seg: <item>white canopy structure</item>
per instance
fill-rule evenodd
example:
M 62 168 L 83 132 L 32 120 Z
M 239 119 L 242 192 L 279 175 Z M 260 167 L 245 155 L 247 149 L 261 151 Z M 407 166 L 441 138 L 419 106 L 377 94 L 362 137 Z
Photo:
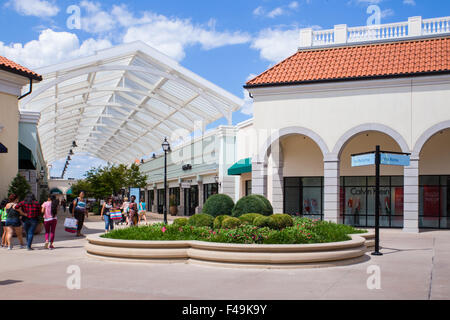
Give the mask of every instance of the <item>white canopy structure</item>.
M 34 87 L 32 94 L 21 100 L 20 109 L 40 112 L 41 116 L 38 128 L 44 157 L 47 163 L 66 157 L 75 140 L 78 147 L 74 149 L 74 153 L 86 153 L 112 163 L 129 163 L 162 148 L 161 144 L 165 137 L 170 138 L 174 131 L 181 128 L 193 132 L 198 121 L 205 125 L 225 117 L 230 125 L 232 112 L 236 111 L 245 103 L 240 99 L 181 66 L 177 62 L 158 51 L 141 42 L 135 42 L 100 51 L 94 55 L 35 70 L 45 79 Z

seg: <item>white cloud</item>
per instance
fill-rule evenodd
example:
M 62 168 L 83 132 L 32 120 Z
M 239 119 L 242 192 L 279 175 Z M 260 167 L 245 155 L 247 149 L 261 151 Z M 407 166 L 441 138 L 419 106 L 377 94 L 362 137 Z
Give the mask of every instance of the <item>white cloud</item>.
M 200 45 L 204 50 L 208 50 L 228 45 L 233 45 L 246 43 L 252 40 L 248 34 L 239 32 L 219 32 L 214 30 L 214 28 L 206 28 L 200 25 L 194 25 L 191 21 L 177 18 L 168 18 L 162 15 L 154 15 L 147 14 L 147 18 L 151 20 L 147 23 L 130 27 L 126 32 L 123 39 L 124 43 L 140 40 L 145 42 L 173 58 L 177 60 L 182 60 L 185 55 L 185 49 L 190 46 L 196 45 Z
M 288 4 L 288 5 L 275 8 L 266 13 L 266 11 L 264 7 L 260 6 L 253 10 L 253 15 L 258 16 L 264 16 L 272 19 L 277 17 L 280 16 L 288 14 L 292 11 L 294 10 L 294 11 L 298 10 L 299 6 L 299 4 L 297 1 L 293 1 Z
M 6 3 L 6 6 L 11 6 L 17 12 L 22 15 L 29 16 L 34 16 L 43 18 L 46 17 L 52 17 L 58 15 L 59 9 L 53 0 L 51 2 L 44 0 L 11 0 Z
M 261 58 L 269 61 L 272 63 L 277 63 L 291 55 L 294 54 L 299 46 L 299 41 L 300 29 L 296 27 L 296 28 L 289 30 L 274 29 L 270 28 L 262 30 L 252 42 L 251 47 L 260 51 Z
M 264 9 L 262 6 L 258 6 L 260 7 L 255 8 L 253 12 L 254 15 L 259 16 L 263 15 L 265 10 Z
M 385 18 L 391 16 L 395 15 L 394 14 L 394 10 L 390 9 L 384 9 L 386 10 L 382 10 L 381 13 L 381 18 Z
M 403 4 L 414 6 L 416 5 L 416 4 L 415 0 L 403 0 Z
M 267 14 L 267 17 L 271 18 L 275 18 L 275 17 L 283 15 L 285 13 L 283 9 L 280 7 L 278 7 L 274 9 Z
M 88 39 L 81 43 L 75 34 L 67 32 L 56 32 L 50 29 L 46 29 L 41 32 L 38 40 L 33 40 L 24 44 L 18 43 L 7 45 L 0 41 L 0 54 L 9 58 L 25 66 L 32 68 L 36 68 L 45 66 L 63 61 L 80 57 L 92 54 L 97 50 L 105 49 L 112 45 L 110 41 L 102 39 Z

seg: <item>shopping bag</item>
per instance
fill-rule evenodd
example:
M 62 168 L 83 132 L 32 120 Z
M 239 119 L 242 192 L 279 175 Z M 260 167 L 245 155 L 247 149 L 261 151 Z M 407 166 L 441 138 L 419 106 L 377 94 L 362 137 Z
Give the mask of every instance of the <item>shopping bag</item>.
M 111 210 L 110 213 L 110 218 L 113 220 L 120 220 L 122 218 L 122 214 L 120 210 Z
M 76 219 L 72 218 L 66 218 L 64 223 L 65 231 L 71 233 L 76 233 L 77 231 L 78 222 Z

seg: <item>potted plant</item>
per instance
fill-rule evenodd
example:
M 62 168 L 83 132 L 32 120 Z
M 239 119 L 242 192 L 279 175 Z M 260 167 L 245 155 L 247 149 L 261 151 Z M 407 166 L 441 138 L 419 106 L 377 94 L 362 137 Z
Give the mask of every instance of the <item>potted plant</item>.
M 171 216 L 176 216 L 178 212 L 178 208 L 175 195 L 171 195 L 169 198 L 169 209 Z

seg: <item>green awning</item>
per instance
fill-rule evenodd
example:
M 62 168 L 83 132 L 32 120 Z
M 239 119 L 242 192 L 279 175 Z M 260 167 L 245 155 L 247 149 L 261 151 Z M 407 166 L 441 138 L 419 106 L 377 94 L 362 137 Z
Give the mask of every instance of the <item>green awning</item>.
M 30 149 L 29 149 L 21 143 L 19 141 L 19 169 L 26 170 L 36 170 L 36 162 Z
M 56 188 L 54 188 L 50 190 L 50 194 L 53 194 L 51 195 L 55 194 L 62 195 L 63 193 L 60 189 Z
M 245 158 L 247 159 L 243 159 L 235 163 L 233 166 L 228 169 L 228 175 L 240 175 L 244 173 L 247 173 L 252 172 L 252 161 L 251 163 L 252 158 Z
M 65 193 L 68 195 L 72 195 L 73 193 L 72 189 L 71 188 Z

